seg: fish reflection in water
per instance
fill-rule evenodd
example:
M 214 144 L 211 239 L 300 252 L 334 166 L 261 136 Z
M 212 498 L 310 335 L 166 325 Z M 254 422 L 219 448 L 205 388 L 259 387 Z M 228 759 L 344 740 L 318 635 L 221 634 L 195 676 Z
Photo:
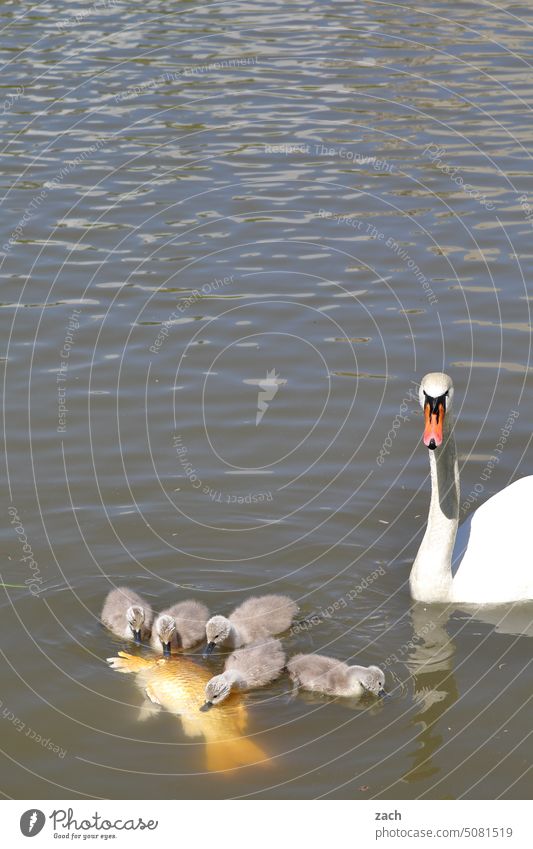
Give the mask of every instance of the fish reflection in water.
M 179 717 L 184 734 L 189 738 L 204 737 L 206 749 L 206 766 L 209 771 L 214 772 L 229 770 L 239 767 L 253 765 L 266 765 L 269 761 L 268 755 L 255 743 L 245 735 L 248 711 L 241 695 L 234 693 L 215 710 L 206 712 L 199 711 L 205 700 L 205 687 L 212 673 L 184 657 L 174 658 L 162 658 L 134 656 L 121 651 L 117 657 L 108 658 L 108 662 L 115 671 L 135 674 L 137 685 L 154 706 L 160 707 Z

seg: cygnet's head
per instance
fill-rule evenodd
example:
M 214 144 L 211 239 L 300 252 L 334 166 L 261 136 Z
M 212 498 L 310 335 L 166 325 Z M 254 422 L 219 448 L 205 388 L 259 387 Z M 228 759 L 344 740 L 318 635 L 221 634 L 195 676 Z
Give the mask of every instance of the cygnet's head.
M 357 677 L 364 689 L 373 694 L 379 696 L 385 695 L 384 684 L 385 686 L 385 675 L 382 670 L 375 666 L 371 666 Z
M 165 654 L 170 654 L 171 650 L 171 643 L 176 631 L 176 624 L 174 619 L 172 616 L 164 614 L 164 615 L 159 616 L 155 624 L 156 633 L 161 642 L 164 655 Z
M 231 624 L 227 618 L 219 615 L 211 618 L 206 624 L 206 630 L 207 646 L 204 653 L 204 656 L 211 654 L 216 646 L 224 644 L 230 634 Z
M 421 406 L 424 411 L 425 423 L 423 438 L 424 443 L 431 451 L 443 444 L 443 433 L 446 411 L 450 409 L 453 398 L 453 381 L 446 373 L 434 372 L 425 375 L 422 379 L 419 390 L 419 398 Z
M 133 636 L 136 641 L 141 641 L 142 632 L 142 628 L 145 618 L 145 613 L 143 607 L 137 605 L 133 605 L 128 608 L 126 612 L 126 618 L 132 632 Z
M 206 700 L 200 709 L 200 710 L 205 711 L 209 710 L 212 706 L 219 704 L 227 698 L 231 691 L 231 685 L 224 674 L 220 674 L 210 679 L 206 686 L 205 694 Z

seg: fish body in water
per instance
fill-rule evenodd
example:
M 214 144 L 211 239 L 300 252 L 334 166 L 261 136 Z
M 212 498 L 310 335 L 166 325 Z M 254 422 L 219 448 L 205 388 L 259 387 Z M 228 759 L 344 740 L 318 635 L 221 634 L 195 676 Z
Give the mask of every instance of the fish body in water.
M 207 767 L 209 771 L 222 771 L 252 764 L 266 764 L 269 759 L 266 753 L 245 735 L 247 720 L 247 710 L 242 697 L 235 692 L 214 711 L 204 712 L 200 710 L 205 700 L 205 687 L 211 676 L 210 672 L 184 657 L 148 658 L 131 655 L 121 651 L 118 656 L 106 659 L 112 668 L 123 673 L 132 673 L 136 675 L 136 683 L 151 701 L 180 718 L 184 733 L 189 737 L 203 737 L 205 741 Z

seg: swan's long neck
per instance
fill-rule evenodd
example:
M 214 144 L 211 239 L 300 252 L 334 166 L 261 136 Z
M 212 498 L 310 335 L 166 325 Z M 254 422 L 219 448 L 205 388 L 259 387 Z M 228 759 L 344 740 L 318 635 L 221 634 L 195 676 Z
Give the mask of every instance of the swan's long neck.
M 411 595 L 417 600 L 431 602 L 445 602 L 451 600 L 452 580 L 451 562 L 458 524 L 460 487 L 455 441 L 452 429 L 451 413 L 448 412 L 445 419 L 442 445 L 429 453 L 431 477 L 431 499 L 426 530 L 410 575 Z

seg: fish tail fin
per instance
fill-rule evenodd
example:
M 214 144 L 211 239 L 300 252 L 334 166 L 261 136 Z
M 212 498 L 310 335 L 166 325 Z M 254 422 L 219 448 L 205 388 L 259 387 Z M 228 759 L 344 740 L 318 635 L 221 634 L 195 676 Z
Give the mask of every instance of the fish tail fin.
M 130 673 L 139 671 L 147 666 L 151 665 L 151 661 L 138 656 L 131 655 L 122 651 L 118 651 L 118 657 L 107 658 L 107 661 L 114 670 L 124 673 Z
M 248 765 L 266 765 L 270 762 L 270 758 L 261 747 L 246 737 L 239 737 L 234 739 L 207 741 L 206 746 L 207 769 L 212 772 L 220 772 Z

